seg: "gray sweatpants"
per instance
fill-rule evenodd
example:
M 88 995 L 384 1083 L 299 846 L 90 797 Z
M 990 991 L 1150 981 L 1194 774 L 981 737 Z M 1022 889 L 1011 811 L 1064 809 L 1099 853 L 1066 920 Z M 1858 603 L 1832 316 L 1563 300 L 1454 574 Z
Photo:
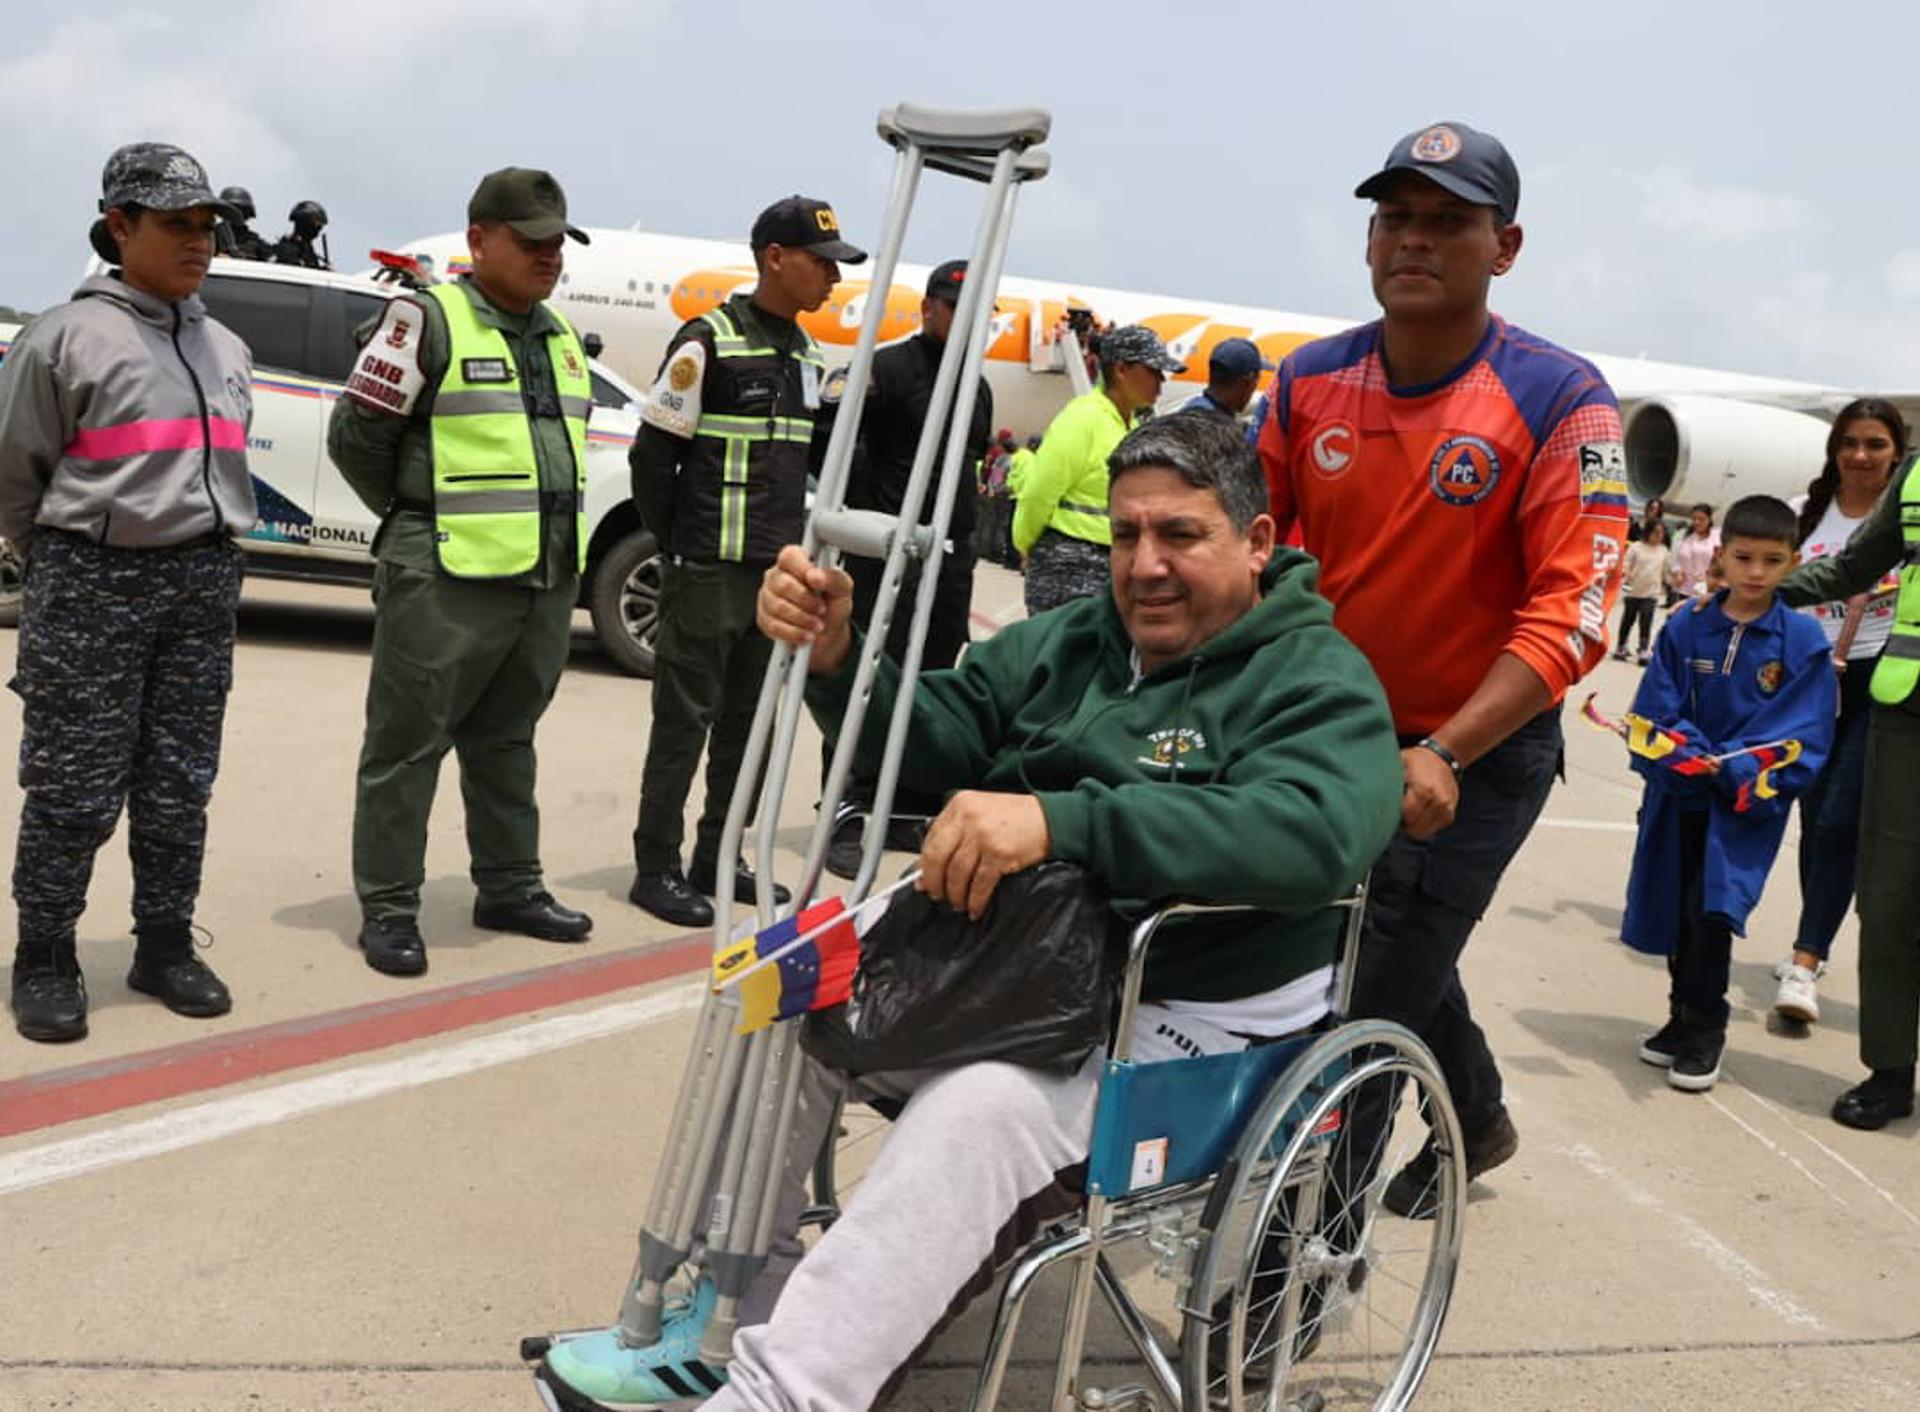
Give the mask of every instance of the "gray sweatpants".
M 1016 1253 L 1042 1222 L 1072 1209 L 1077 1199 L 1058 1185 L 1058 1175 L 1086 1160 L 1102 1061 L 1098 1053 L 1066 1078 L 1001 1063 L 863 1078 L 861 1091 L 906 1098 L 906 1106 L 838 1220 L 796 1266 L 776 1257 L 743 1304 L 743 1326 L 765 1307 L 766 1292 L 784 1282 L 765 1322 L 742 1328 L 735 1338 L 729 1385 L 703 1405 L 711 1412 L 820 1412 L 869 1408 L 891 1391 L 921 1348 L 974 1295 L 990 1286 L 996 1266 Z M 810 1156 L 824 1132 L 824 1106 L 808 1101 L 793 1150 Z M 807 1082 L 809 1100 L 845 1081 L 813 1064 Z M 781 1216 L 799 1210 L 790 1193 Z M 793 1186 L 804 1168 L 796 1161 Z

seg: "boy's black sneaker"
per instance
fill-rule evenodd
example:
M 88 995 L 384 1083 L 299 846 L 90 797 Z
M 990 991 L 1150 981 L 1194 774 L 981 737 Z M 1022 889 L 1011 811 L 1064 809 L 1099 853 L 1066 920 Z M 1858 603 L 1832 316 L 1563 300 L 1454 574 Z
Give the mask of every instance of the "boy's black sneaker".
M 1659 1030 L 1644 1039 L 1639 1047 L 1638 1056 L 1642 1062 L 1664 1069 L 1671 1069 L 1680 1049 L 1684 1026 L 1678 1015 L 1674 1013 Z
M 53 1043 L 83 1039 L 88 1032 L 87 1015 L 88 1004 L 84 981 L 75 963 L 70 962 L 56 970 L 53 966 L 16 963 L 11 985 L 10 1006 L 18 1033 L 30 1041 Z
M 1667 1071 L 1667 1081 L 1671 1087 L 1688 1092 L 1704 1092 L 1710 1090 L 1718 1079 L 1725 1042 L 1725 1026 L 1690 1018 L 1683 1019 L 1680 1039 L 1672 1062 Z

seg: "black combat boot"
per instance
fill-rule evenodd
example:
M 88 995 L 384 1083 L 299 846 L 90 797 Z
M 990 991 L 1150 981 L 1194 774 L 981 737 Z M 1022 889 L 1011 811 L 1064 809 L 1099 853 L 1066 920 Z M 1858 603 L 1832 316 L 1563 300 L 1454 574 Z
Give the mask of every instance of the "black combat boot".
M 84 1038 L 88 1032 L 86 991 L 71 939 L 63 946 L 34 946 L 23 942 L 17 949 L 11 984 L 10 1005 L 17 1030 L 22 1037 L 39 1042 L 66 1042 Z
M 232 1003 L 227 986 L 195 955 L 191 927 L 186 923 L 153 923 L 136 926 L 136 953 L 126 981 L 130 989 L 156 997 L 173 1013 L 196 1018 L 209 1018 L 229 1013 Z

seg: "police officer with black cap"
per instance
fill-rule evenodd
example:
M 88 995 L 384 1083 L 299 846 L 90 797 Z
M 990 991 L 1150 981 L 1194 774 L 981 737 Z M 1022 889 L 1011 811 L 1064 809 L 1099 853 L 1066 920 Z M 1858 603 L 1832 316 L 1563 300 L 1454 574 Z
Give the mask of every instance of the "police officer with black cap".
M 251 228 L 249 222 L 256 217 L 255 203 L 248 190 L 238 186 L 231 186 L 219 192 L 219 199 L 232 209 L 233 214 L 223 217 L 216 229 L 217 250 L 220 255 L 229 258 L 263 261 L 272 260 L 274 246 Z
M 1262 375 L 1275 369 L 1275 364 L 1265 358 L 1255 343 L 1245 338 L 1228 338 L 1215 345 L 1209 354 L 1209 378 L 1207 388 L 1184 403 L 1180 410 L 1201 410 L 1215 412 L 1236 420 L 1242 416 L 1253 401 Z
M 967 261 L 952 259 L 931 271 L 922 301 L 920 330 L 912 337 L 879 350 L 874 357 L 846 499 L 847 506 L 897 514 L 901 508 L 947 338 L 967 272 Z M 973 539 L 978 496 L 975 471 L 986 455 L 994 424 L 991 388 L 981 377 L 965 442 L 966 473 L 954 488 L 954 501 L 922 663 L 923 671 L 953 666 L 968 639 L 971 592 L 976 559 Z M 879 593 L 883 564 L 879 561 L 855 556 L 845 564 L 853 580 L 853 617 L 864 628 L 869 622 Z M 827 858 L 829 871 L 852 878 L 859 864 L 861 821 L 855 816 L 836 830 Z M 897 662 L 904 658 L 911 629 L 911 605 L 918 586 L 917 572 L 909 569 L 888 634 L 886 650 Z M 936 814 L 944 801 L 899 796 L 895 803 L 904 817 Z M 917 830 L 903 819 L 890 828 L 888 846 L 917 852 Z M 864 808 L 872 802 L 873 780 L 856 778 L 848 783 L 846 802 Z M 929 493 L 920 513 L 920 523 L 931 523 L 936 505 Z
M 564 193 L 546 171 L 509 167 L 483 177 L 468 205 L 471 274 L 391 301 L 367 335 L 329 425 L 328 452 L 355 492 L 383 520 L 375 541 L 375 631 L 353 823 L 352 873 L 364 920 L 359 941 L 371 968 L 399 977 L 424 973 L 428 960 L 418 923 L 429 817 L 443 757 L 450 746 L 458 755 L 478 927 L 559 942 L 585 941 L 593 921 L 554 899 L 542 882 L 533 736 L 564 670 L 585 550 L 586 423 L 592 394 L 585 354 L 570 323 L 546 301 L 560 277 L 565 240 L 588 241 L 567 219 Z
M 717 878 L 720 839 L 771 647 L 754 622 L 760 577 L 782 548 L 802 537 L 807 477 L 820 465 L 836 396 L 820 350 L 796 317 L 824 306 L 839 278 L 839 264 L 863 262 L 867 254 L 841 238 L 837 216 L 826 202 L 796 195 L 770 205 L 753 224 L 751 242 L 758 278 L 754 289 L 681 326 L 669 344 L 657 381 L 642 404 L 640 429 L 630 454 L 635 504 L 668 556 L 660 598 L 651 730 L 634 841 L 636 876 L 629 900 L 666 921 L 694 928 L 712 923 L 710 896 L 724 884 L 739 901 L 755 901 L 758 882 L 742 860 L 734 879 Z M 703 746 L 708 752 L 706 795 L 688 871 L 682 873 L 683 812 Z

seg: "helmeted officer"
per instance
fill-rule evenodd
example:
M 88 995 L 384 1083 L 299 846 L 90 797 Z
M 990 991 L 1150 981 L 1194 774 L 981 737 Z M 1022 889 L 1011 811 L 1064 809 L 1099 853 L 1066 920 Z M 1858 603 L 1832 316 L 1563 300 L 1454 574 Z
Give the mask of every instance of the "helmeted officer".
M 937 374 L 967 272 L 967 260 L 952 260 L 933 269 L 925 286 L 919 333 L 875 353 L 846 498 L 847 506 L 897 514 L 901 508 Z M 954 501 L 922 661 L 923 671 L 952 667 L 967 639 L 976 554 L 973 539 L 979 487 L 972 469 L 984 460 L 992 437 L 993 407 L 991 388 L 980 378 L 966 438 L 965 473 L 954 486 Z M 853 619 L 864 628 L 869 624 L 878 599 L 884 565 L 880 560 L 854 556 L 845 565 L 853 580 Z M 888 847 L 917 852 L 921 842 L 911 816 L 938 814 L 943 799 L 896 798 L 898 816 L 888 829 Z M 903 661 L 911 634 L 912 604 L 918 589 L 918 572 L 911 568 L 901 587 L 885 648 L 894 661 Z M 859 864 L 861 823 L 854 817 L 836 829 L 826 862 L 829 870 L 843 877 L 854 877 Z M 873 780 L 855 777 L 848 783 L 847 802 L 864 810 L 872 803 Z M 936 505 L 931 482 L 919 518 L 924 525 L 933 521 Z
M 254 201 L 248 189 L 230 185 L 219 193 L 219 199 L 232 209 L 233 214 L 223 216 L 216 230 L 217 253 L 228 258 L 267 261 L 273 259 L 273 245 L 252 229 L 249 223 L 257 214 Z
M 795 318 L 825 305 L 839 277 L 838 264 L 864 262 L 866 253 L 841 238 L 836 215 L 828 203 L 796 195 L 773 203 L 755 220 L 750 239 L 759 279 L 754 289 L 681 326 L 669 344 L 658 379 L 642 405 L 641 426 L 630 455 L 635 503 L 669 557 L 662 584 L 649 746 L 634 841 L 637 875 L 629 898 L 663 920 L 694 927 L 711 924 L 720 839 L 771 647 L 754 622 L 760 576 L 782 547 L 801 538 L 807 477 L 820 464 L 835 395 L 820 350 Z M 687 874 L 681 871 L 683 811 L 703 745 L 709 754 L 705 801 Z M 743 861 L 730 884 L 738 901 L 755 901 L 757 882 Z
M 364 918 L 359 940 L 370 966 L 391 975 L 419 975 L 428 963 L 417 921 L 429 816 L 442 757 L 450 745 L 459 758 L 478 927 L 567 942 L 585 940 L 593 923 L 546 892 L 539 857 L 533 734 L 563 672 L 585 549 L 586 426 L 591 392 L 586 356 L 569 322 L 546 302 L 560 276 L 564 239 L 588 240 L 567 221 L 563 190 L 545 171 L 509 167 L 483 177 L 468 206 L 471 275 L 392 300 L 368 336 L 329 425 L 328 450 L 353 489 L 383 520 L 375 541 L 376 624 L 353 826 L 353 878 Z
M 331 268 L 324 247 L 323 232 L 328 222 L 327 214 L 319 202 L 304 200 L 294 205 L 289 214 L 291 232 L 273 245 L 271 257 L 274 262 L 322 270 Z

